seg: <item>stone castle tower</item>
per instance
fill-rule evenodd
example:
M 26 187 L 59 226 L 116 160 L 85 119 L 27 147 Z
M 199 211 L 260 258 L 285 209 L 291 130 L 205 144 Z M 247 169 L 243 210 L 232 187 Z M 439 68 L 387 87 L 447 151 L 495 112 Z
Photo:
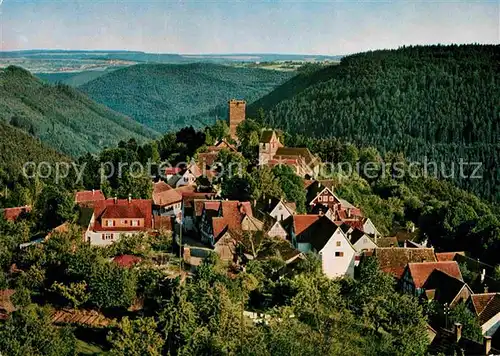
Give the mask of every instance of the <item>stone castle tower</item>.
M 228 102 L 229 106 L 229 121 L 230 135 L 232 139 L 237 140 L 236 129 L 239 124 L 245 120 L 246 102 L 243 100 L 232 99 Z

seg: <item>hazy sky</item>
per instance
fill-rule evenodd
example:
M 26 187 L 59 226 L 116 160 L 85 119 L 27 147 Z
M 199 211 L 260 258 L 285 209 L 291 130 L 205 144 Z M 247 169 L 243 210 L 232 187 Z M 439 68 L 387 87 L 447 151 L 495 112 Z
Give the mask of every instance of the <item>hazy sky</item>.
M 370 49 L 393 48 L 406 44 L 451 43 L 500 43 L 500 0 L 466 2 L 460 1 L 306 1 L 267 0 L 227 1 L 119 0 L 0 0 L 0 50 L 33 49 L 120 49 L 178 53 L 241 53 L 245 52 L 334 54 L 346 54 Z

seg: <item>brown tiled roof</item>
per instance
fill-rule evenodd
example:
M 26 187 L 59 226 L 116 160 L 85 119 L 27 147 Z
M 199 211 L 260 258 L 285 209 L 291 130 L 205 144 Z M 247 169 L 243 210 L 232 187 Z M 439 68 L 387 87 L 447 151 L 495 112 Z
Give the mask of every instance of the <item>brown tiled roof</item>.
M 457 254 L 461 255 L 465 255 L 465 252 L 440 252 L 435 254 L 438 261 L 454 261 Z
M 382 271 L 392 274 L 396 278 L 400 279 L 407 264 L 413 262 L 421 262 L 423 261 L 436 262 L 436 260 L 433 248 L 406 248 L 393 247 L 389 248 L 376 248 L 373 253 L 373 256 L 377 258 Z
M 376 243 L 378 247 L 398 247 L 398 241 L 396 237 L 394 236 L 392 237 L 388 237 L 378 238 L 376 239 Z
M 152 228 L 152 200 L 140 199 L 132 199 L 129 203 L 128 199 L 116 199 L 116 203 L 114 199 L 107 199 L 107 200 L 95 202 L 94 213 L 95 220 L 93 228 L 94 231 L 140 231 L 147 230 Z M 144 218 L 144 227 L 105 227 L 100 224 L 103 217 L 106 218 Z
M 458 263 L 454 261 L 445 261 L 441 262 L 430 262 L 412 263 L 408 263 L 408 268 L 411 275 L 416 288 L 422 288 L 425 283 L 431 274 L 435 270 L 439 270 L 459 280 L 463 280 Z
M 10 221 L 14 221 L 23 213 L 27 213 L 31 211 L 31 206 L 28 205 L 24 206 L 11 208 L 7 208 L 3 209 L 3 213 L 6 220 Z
M 238 231 L 242 230 L 241 223 L 245 216 L 253 217 L 253 215 L 250 202 L 228 201 L 221 201 L 221 209 L 222 213 L 220 217 L 212 217 L 212 226 L 215 240 L 222 236 L 223 233 L 228 229 Z M 205 206 L 210 205 L 214 205 L 215 206 L 214 202 L 206 202 Z
M 298 157 L 303 157 L 305 160 L 306 164 L 307 164 L 311 163 L 314 159 L 314 158 L 310 151 L 306 148 L 284 147 L 280 147 L 276 152 L 275 157 L 277 157 L 283 159 L 295 159 Z
M 293 221 L 293 225 L 295 234 L 298 235 L 300 234 L 308 228 L 310 227 L 317 221 L 321 218 L 321 215 L 295 215 L 292 217 Z
M 105 197 L 101 190 L 88 190 L 86 191 L 82 191 L 76 192 L 75 197 L 75 203 L 79 204 L 80 203 L 86 203 L 105 200 Z
M 157 230 L 173 231 L 174 220 L 174 216 L 154 216 L 153 220 L 154 222 L 154 229 Z
M 475 294 L 471 296 L 471 298 L 476 314 L 479 318 L 480 324 L 482 325 L 500 312 L 500 294 L 496 293 L 484 293 L 482 294 Z
M 174 189 L 170 189 L 172 190 L 166 190 L 162 192 L 153 192 L 153 200 L 155 205 L 158 206 L 168 206 L 182 201 L 182 197 L 181 193 Z

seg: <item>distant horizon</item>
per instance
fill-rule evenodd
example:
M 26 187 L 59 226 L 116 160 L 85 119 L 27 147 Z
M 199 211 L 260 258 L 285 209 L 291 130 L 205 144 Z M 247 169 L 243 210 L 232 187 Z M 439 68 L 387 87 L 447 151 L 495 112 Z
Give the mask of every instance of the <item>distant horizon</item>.
M 155 55 L 168 55 L 191 56 L 232 56 L 255 55 L 270 55 L 293 56 L 310 56 L 333 57 L 340 57 L 352 55 L 358 53 L 375 51 L 394 50 L 404 47 L 427 46 L 464 46 L 469 45 L 500 46 L 500 43 L 484 43 L 471 42 L 467 43 L 440 43 L 418 44 L 404 44 L 394 48 L 382 48 L 361 50 L 357 52 L 332 54 L 318 53 L 306 53 L 284 52 L 190 52 L 186 53 L 178 52 L 154 52 L 136 49 L 100 49 L 96 48 L 92 49 L 73 49 L 51 48 L 34 48 L 24 49 L 6 50 L 0 49 L 0 53 L 19 52 L 93 52 L 122 53 L 126 52 L 133 53 L 141 53 Z
M 430 1 L 426 0 L 398 1 L 376 1 L 318 0 L 310 2 L 303 0 L 223 0 L 211 1 L 187 0 L 180 1 L 168 0 L 113 0 L 4 0 L 0 5 L 0 51 L 5 52 L 35 49 L 78 50 L 89 50 L 99 49 L 150 53 L 157 54 L 209 55 L 228 54 L 287 54 L 337 56 L 382 49 L 395 49 L 404 45 L 458 44 L 462 43 L 495 44 L 500 43 L 500 5 L 498 0 L 462 1 Z

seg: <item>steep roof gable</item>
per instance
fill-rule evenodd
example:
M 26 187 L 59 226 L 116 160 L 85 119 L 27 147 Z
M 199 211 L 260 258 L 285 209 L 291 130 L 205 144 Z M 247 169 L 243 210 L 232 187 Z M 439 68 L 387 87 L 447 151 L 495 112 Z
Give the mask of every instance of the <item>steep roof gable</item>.
M 432 262 L 412 263 L 408 263 L 409 272 L 412 278 L 416 288 L 422 288 L 429 277 L 434 270 L 438 270 L 443 272 L 461 281 L 463 281 L 462 275 L 460 271 L 459 265 L 454 261 L 446 261 L 442 262 Z
M 484 324 L 500 312 L 500 294 L 496 293 L 486 293 L 482 294 L 475 294 L 471 296 L 472 301 L 476 314 L 479 318 L 480 324 L 482 325 Z

